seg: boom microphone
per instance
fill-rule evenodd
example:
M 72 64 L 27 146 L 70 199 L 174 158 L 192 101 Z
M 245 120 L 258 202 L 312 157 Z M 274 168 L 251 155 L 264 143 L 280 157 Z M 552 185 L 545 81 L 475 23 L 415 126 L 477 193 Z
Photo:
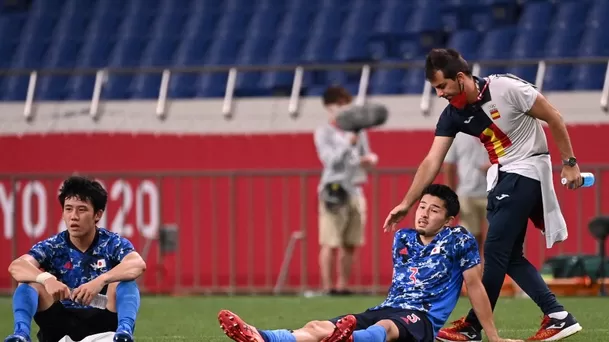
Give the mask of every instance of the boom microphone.
M 366 129 L 382 125 L 387 121 L 388 113 L 386 106 L 379 104 L 368 103 L 363 105 L 354 105 L 340 112 L 336 117 L 336 126 L 345 131 L 358 132 L 363 129 Z

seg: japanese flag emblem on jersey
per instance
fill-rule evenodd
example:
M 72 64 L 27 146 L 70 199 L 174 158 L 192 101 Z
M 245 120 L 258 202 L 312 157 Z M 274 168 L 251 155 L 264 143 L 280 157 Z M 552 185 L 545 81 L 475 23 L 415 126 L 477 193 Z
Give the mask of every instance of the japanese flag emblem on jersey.
M 96 264 L 96 266 L 98 269 L 101 268 L 105 268 L 106 266 L 106 261 L 103 259 L 99 259 Z

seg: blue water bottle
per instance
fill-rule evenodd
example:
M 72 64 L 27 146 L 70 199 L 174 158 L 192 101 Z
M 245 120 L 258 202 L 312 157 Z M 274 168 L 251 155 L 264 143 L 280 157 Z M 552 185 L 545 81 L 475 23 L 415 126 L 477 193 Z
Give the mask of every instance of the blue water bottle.
M 595 182 L 595 175 L 589 172 L 582 172 L 581 175 L 583 182 L 582 187 L 589 187 L 593 186 Z M 566 178 L 562 178 L 561 182 L 563 185 L 567 184 L 567 180 Z

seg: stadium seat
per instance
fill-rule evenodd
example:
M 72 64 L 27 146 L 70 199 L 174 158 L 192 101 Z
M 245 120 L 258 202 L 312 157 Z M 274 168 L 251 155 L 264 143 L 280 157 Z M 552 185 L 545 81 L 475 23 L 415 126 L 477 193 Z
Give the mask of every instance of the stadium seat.
M 408 94 L 423 94 L 424 83 L 425 81 L 424 70 L 420 68 L 413 68 L 407 70 L 405 74 L 404 87 L 404 92 Z
M 466 60 L 471 60 L 477 58 L 477 52 L 479 44 L 481 39 L 481 35 L 479 32 L 472 30 L 461 30 L 453 33 L 447 43 L 447 47 L 455 49 L 463 55 Z
M 92 98 L 95 82 L 95 75 L 91 74 L 85 75 L 78 75 L 72 76 L 68 82 L 67 87 L 69 92 L 68 96 L 70 100 L 89 100 Z
M 406 72 L 402 69 L 390 69 L 382 68 L 374 71 L 371 76 L 369 91 L 370 94 L 398 94 L 402 93 L 403 86 L 403 82 Z
M 551 21 L 554 9 L 552 3 L 545 1 L 534 1 L 525 3 L 520 19 L 518 23 L 519 28 L 524 29 L 528 31 L 532 30 L 547 29 Z
M 606 21 L 609 16 L 609 1 L 601 0 L 443 0 L 437 3 L 426 0 L 345 0 L 341 1 L 325 0 L 180 0 L 178 5 L 175 0 L 33 0 L 30 9 L 20 11 L 0 12 L 0 68 L 28 68 L 179 67 L 315 63 L 338 63 L 354 61 L 385 61 L 422 60 L 431 47 L 449 47 L 457 49 L 469 60 L 513 60 L 551 58 L 609 57 L 609 36 Z M 544 79 L 544 90 L 599 90 L 603 85 L 606 63 L 582 65 L 548 65 Z M 114 74 L 109 77 L 103 93 L 104 98 L 153 98 L 157 96 L 161 76 L 157 74 Z M 37 99 L 88 99 L 92 93 L 94 74 L 69 76 L 50 76 L 39 79 Z M 227 74 L 188 74 L 172 73 L 169 96 L 184 98 L 223 95 Z M 238 73 L 236 91 L 239 96 L 257 96 L 285 92 L 293 80 L 293 71 L 251 72 Z M 423 84 L 422 70 L 379 70 L 371 75 L 370 92 L 375 94 L 420 93 Z M 317 94 L 331 82 L 340 82 L 352 87 L 359 82 L 359 73 L 336 71 L 307 71 L 302 83 L 308 94 Z M 5 101 L 25 98 L 28 76 L 1 77 L 0 85 Z M 511 72 L 531 82 L 536 79 L 537 65 L 512 65 L 503 67 L 482 68 L 481 74 Z
M 478 54 L 478 58 L 481 60 L 507 60 L 510 58 L 509 51 L 511 51 L 512 45 L 517 32 L 516 27 L 506 27 L 490 31 L 486 34 L 479 47 Z M 502 66 L 482 66 L 480 70 L 480 76 L 486 76 L 492 74 L 505 73 L 506 67 Z

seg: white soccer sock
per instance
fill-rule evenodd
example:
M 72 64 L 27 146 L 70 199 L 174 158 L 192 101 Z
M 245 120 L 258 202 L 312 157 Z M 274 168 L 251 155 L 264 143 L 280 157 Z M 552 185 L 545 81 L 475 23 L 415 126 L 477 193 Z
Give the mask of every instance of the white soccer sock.
M 561 311 L 559 312 L 555 312 L 548 315 L 551 318 L 563 320 L 564 319 L 567 317 L 568 313 L 567 311 Z

